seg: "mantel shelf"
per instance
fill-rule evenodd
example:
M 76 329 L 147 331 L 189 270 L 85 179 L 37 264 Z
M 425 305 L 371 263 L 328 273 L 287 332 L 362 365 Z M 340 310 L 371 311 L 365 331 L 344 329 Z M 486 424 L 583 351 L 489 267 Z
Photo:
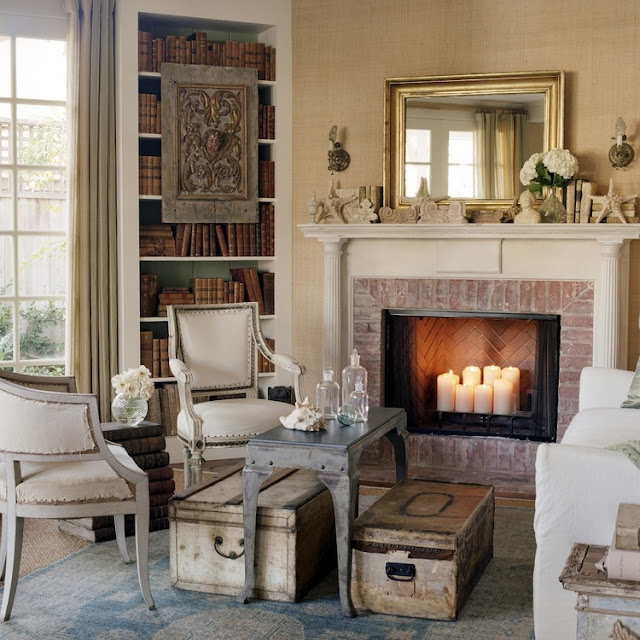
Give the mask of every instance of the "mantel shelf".
M 429 239 L 507 239 L 580 240 L 587 240 L 601 242 L 622 242 L 627 240 L 640 239 L 640 224 L 592 224 L 588 225 L 574 224 L 538 224 L 526 225 L 504 224 L 440 224 L 436 225 L 418 224 L 381 224 L 298 224 L 298 228 L 307 238 L 315 238 L 322 242 L 356 239 L 406 239 L 410 240 Z

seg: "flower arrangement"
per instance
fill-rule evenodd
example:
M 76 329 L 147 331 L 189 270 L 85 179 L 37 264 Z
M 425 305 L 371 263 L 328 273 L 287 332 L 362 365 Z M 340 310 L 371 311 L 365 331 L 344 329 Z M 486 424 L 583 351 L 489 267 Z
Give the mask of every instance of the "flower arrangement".
M 520 181 L 531 192 L 541 192 L 543 186 L 556 187 L 561 187 L 567 184 L 578 171 L 578 161 L 567 149 L 553 149 L 545 153 L 534 153 L 524 164 L 520 172 Z
M 117 393 L 129 398 L 139 398 L 148 401 L 154 393 L 154 384 L 151 379 L 151 373 L 146 366 L 142 365 L 140 367 L 128 369 L 121 373 L 113 376 L 111 380 L 111 384 Z

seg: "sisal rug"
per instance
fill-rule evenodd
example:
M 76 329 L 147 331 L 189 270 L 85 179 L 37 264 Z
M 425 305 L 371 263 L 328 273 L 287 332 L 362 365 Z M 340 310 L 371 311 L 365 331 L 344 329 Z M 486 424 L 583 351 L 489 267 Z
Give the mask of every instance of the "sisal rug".
M 326 577 L 297 604 L 253 600 L 247 605 L 236 604 L 234 598 L 177 589 L 170 585 L 168 549 L 169 531 L 150 533 L 151 587 L 157 607 L 155 611 L 146 610 L 139 590 L 135 566 L 122 564 L 115 542 L 93 544 L 54 564 L 20 579 L 10 622 L 0 623 L 0 637 L 7 640 L 31 638 L 113 640 L 262 640 L 379 640 L 493 640 L 504 638 L 515 640 L 533 640 L 532 605 L 532 571 L 535 547 L 532 527 L 533 509 L 497 506 L 493 558 L 456 621 L 446 622 L 364 613 L 353 619 L 342 618 L 335 573 Z M 133 553 L 133 538 L 127 541 Z

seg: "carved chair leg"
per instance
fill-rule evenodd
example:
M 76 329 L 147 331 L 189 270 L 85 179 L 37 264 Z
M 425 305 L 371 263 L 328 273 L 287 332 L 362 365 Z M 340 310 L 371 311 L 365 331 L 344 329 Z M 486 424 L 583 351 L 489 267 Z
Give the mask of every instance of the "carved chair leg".
M 190 471 L 192 485 L 193 484 L 199 483 L 202 479 L 204 460 L 200 452 L 194 452 L 191 457 L 189 467 L 190 465 Z
M 5 570 L 6 566 L 7 546 L 7 515 L 0 515 L 0 518 L 2 522 L 2 528 L 0 536 L 0 580 L 4 580 Z
M 138 579 L 145 603 L 151 611 L 156 608 L 150 589 L 149 572 L 149 563 L 148 559 L 149 551 L 149 524 L 150 514 L 147 500 L 145 505 L 140 505 L 135 515 L 135 537 Z
M 183 445 L 183 457 L 184 479 L 184 487 L 185 489 L 191 486 L 191 474 L 190 465 L 191 453 L 187 445 Z
M 3 534 L 7 533 L 7 550 L 6 571 L 4 589 L 0 614 L 0 618 L 4 621 L 9 620 L 11 613 L 15 595 L 18 579 L 22 547 L 24 519 L 19 517 L 15 517 L 15 512 L 12 516 L 3 514 L 3 520 L 7 518 L 7 524 L 6 529 L 3 524 Z
M 114 515 L 115 534 L 118 547 L 123 558 L 126 564 L 131 564 L 132 560 L 130 556 L 126 545 L 125 526 L 125 517 L 123 513 L 119 515 Z

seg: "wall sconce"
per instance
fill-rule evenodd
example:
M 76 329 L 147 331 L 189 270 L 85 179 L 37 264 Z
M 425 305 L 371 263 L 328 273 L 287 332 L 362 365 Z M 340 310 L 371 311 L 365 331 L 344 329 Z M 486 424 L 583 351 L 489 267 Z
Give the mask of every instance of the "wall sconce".
M 341 146 L 339 142 L 336 142 L 337 132 L 337 125 L 334 125 L 331 129 L 329 134 L 328 169 L 332 172 L 341 172 L 348 168 L 350 161 L 350 156 Z
M 622 118 L 618 117 L 615 124 L 615 137 L 616 143 L 610 148 L 609 157 L 612 166 L 617 169 L 624 167 L 630 164 L 634 157 L 634 150 L 628 143 L 624 142 L 626 139 L 625 130 L 626 132 L 626 124 Z

